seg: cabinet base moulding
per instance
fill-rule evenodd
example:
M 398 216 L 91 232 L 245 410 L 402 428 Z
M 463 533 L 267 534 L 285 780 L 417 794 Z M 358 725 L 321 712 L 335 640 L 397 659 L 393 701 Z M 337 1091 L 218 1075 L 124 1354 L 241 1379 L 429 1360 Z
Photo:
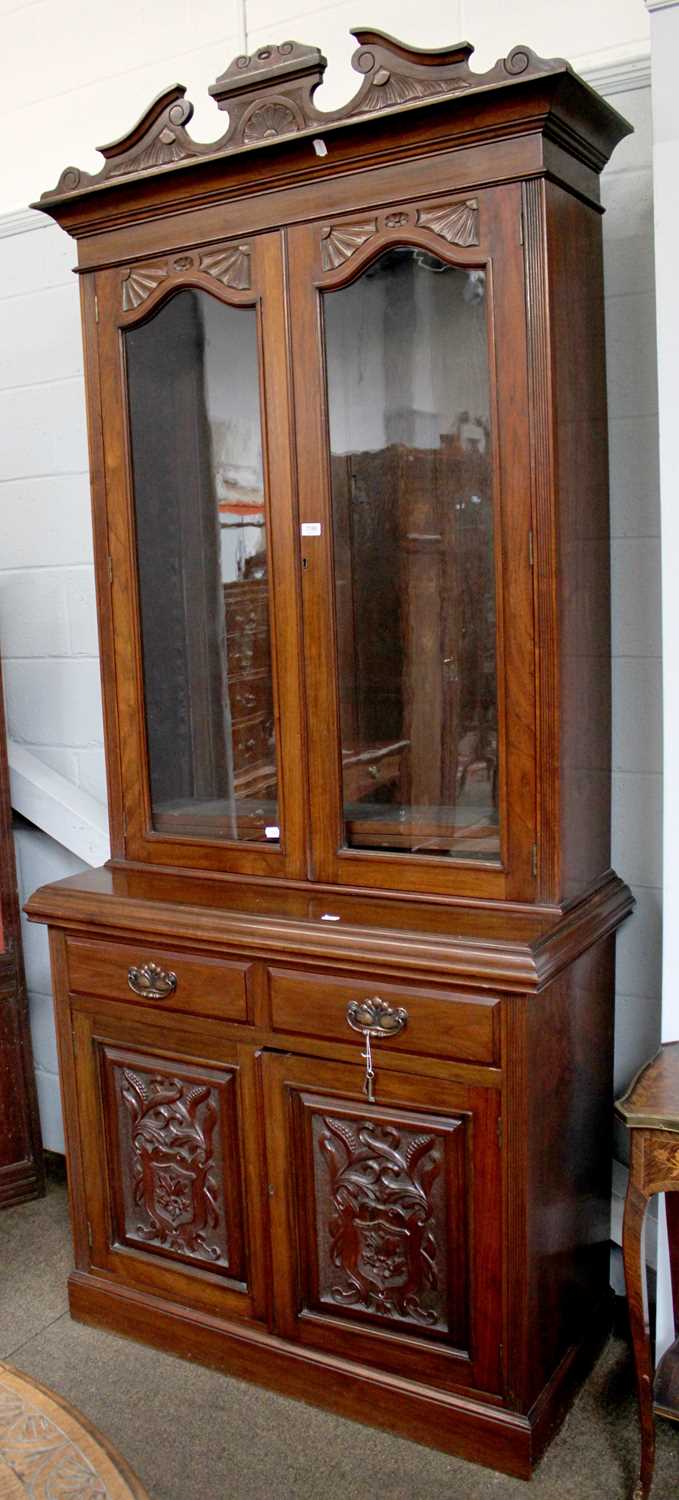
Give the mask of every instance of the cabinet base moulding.
M 569 1349 L 528 1416 L 472 1398 L 440 1391 L 347 1361 L 292 1345 L 261 1328 L 231 1322 L 127 1288 L 81 1271 L 74 1271 L 68 1281 L 70 1313 L 75 1320 L 137 1340 L 161 1350 L 357 1421 L 525 1480 L 530 1479 L 539 1460 L 569 1410 L 578 1387 L 590 1371 L 610 1331 L 612 1301 L 606 1300 L 590 1323 L 586 1338 Z

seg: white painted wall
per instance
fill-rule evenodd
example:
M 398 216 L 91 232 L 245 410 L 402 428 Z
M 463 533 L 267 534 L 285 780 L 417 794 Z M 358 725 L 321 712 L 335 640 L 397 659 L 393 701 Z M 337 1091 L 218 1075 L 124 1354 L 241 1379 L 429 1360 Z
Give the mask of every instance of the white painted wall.
M 0 639 L 4 651 L 9 734 L 85 791 L 104 799 L 102 733 L 94 605 L 79 320 L 73 246 L 60 229 L 22 216 L 25 203 L 53 184 L 68 161 L 94 171 L 101 164 L 90 144 L 122 135 L 160 90 L 178 78 L 196 102 L 195 137 L 215 139 L 224 123 L 206 94 L 207 86 L 245 44 L 238 28 L 246 15 L 249 48 L 289 36 L 319 44 L 331 61 L 318 103 L 330 108 L 349 98 L 359 80 L 350 71 L 351 27 L 361 20 L 428 47 L 468 37 L 476 44 L 475 66 L 483 69 L 521 40 L 546 56 L 562 54 L 615 88 L 615 65 L 628 59 L 628 76 L 642 78 L 649 24 L 643 0 L 518 0 L 510 6 L 497 0 L 421 0 L 416 12 L 402 0 L 325 0 L 167 0 L 162 11 L 139 0 L 103 0 L 95 15 L 81 0 L 0 0 L 0 29 L 9 66 L 2 101 L 6 137 L 18 145 L 0 164 Z M 635 123 L 636 133 L 618 149 L 604 179 L 607 322 L 611 434 L 614 691 L 614 858 L 637 896 L 637 910 L 619 943 L 616 1076 L 620 1088 L 655 1044 L 659 1026 L 660 820 L 659 567 L 649 90 L 643 87 L 616 94 L 612 102 Z M 59 1150 L 56 1077 L 44 937 L 33 927 L 26 941 L 45 1142 Z M 73 872 L 73 857 L 41 834 L 24 828 L 18 836 L 24 895 L 48 878 Z
M 650 88 L 616 94 L 612 101 L 636 129 L 617 149 L 603 179 L 607 361 L 611 491 L 613 736 L 612 863 L 631 885 L 637 903 L 635 913 L 619 935 L 617 949 L 615 1063 L 616 1092 L 621 1093 L 642 1062 L 654 1052 L 659 1042 L 661 930 L 661 797 L 660 527 L 657 450 L 657 401 L 652 204 L 652 136 Z M 616 1150 L 626 1160 L 627 1144 L 624 1126 L 616 1125 Z
M 679 694 L 673 646 L 679 639 L 679 601 L 676 580 L 679 551 L 679 434 L 676 423 L 679 406 L 679 294 L 676 277 L 676 248 L 679 231 L 679 121 L 676 102 L 676 80 L 679 61 L 679 5 L 676 0 L 647 0 L 651 19 L 653 103 L 653 167 L 656 187 L 655 208 L 655 265 L 658 298 L 657 339 L 659 406 L 660 493 L 663 546 L 662 553 L 662 625 L 666 651 L 663 679 L 664 705 L 664 762 L 666 773 L 663 830 L 664 837 L 663 874 L 666 917 L 662 985 L 662 1040 L 670 1041 L 679 1039 L 679 794 Z M 659 1359 L 676 1335 L 664 1216 L 661 1211 L 663 1230 L 659 1237 L 658 1298 L 656 1337 L 656 1354 Z
M 36 217 L 27 230 L 23 219 L 0 218 L 0 643 L 3 654 L 8 730 L 12 741 L 61 774 L 83 796 L 92 795 L 100 805 L 106 799 L 92 557 L 92 544 L 77 283 L 71 271 L 74 249 L 64 232 Z M 46 932 L 24 923 L 25 955 L 41 1119 L 46 1147 L 62 1151 L 63 1143 Z M 25 900 L 38 884 L 86 867 L 63 847 L 35 829 L 23 825 L 16 837 L 19 892 Z

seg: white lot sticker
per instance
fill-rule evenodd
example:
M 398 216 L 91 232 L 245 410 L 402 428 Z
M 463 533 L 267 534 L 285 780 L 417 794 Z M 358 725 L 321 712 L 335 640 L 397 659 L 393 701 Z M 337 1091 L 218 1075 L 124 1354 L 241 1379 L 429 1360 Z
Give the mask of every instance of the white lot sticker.
M 322 530 L 321 523 L 315 522 L 301 523 L 301 535 L 304 537 L 308 537 L 312 536 L 317 537 L 321 535 Z
M 273 840 L 278 840 L 280 835 L 279 827 L 275 825 L 265 826 L 265 838 Z

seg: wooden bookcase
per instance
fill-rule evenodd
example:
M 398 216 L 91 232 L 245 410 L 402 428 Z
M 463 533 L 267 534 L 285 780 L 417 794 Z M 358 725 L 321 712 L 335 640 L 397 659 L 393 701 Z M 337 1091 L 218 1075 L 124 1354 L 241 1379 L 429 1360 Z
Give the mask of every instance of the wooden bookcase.
M 30 917 L 50 923 L 77 1263 L 69 1282 L 73 1314 L 515 1474 L 528 1476 L 607 1332 L 614 932 L 631 908 L 630 891 L 610 869 L 610 675 L 607 463 L 599 172 L 629 126 L 567 67 L 518 48 L 484 75 L 471 71 L 467 44 L 428 54 L 362 29 L 353 63 L 362 80 L 352 103 L 327 116 L 312 103 L 326 63 L 317 49 L 288 42 L 236 60 L 210 89 L 229 124 L 214 146 L 196 146 L 185 129 L 192 111 L 179 87 L 159 97 L 93 178 L 70 167 L 39 204 L 76 238 L 81 279 L 112 843 L 108 867 L 46 887 L 29 901 Z

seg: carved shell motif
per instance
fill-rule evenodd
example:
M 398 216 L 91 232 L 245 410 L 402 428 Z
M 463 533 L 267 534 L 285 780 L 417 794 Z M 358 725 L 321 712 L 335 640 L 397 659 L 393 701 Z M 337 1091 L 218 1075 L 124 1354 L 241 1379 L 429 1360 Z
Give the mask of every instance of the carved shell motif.
M 124 311 L 129 311 L 137 308 L 156 288 L 168 274 L 167 267 L 154 266 L 148 267 L 143 266 L 134 268 L 128 272 L 123 281 L 122 292 L 122 305 Z
M 431 78 L 418 78 L 391 72 L 384 68 L 380 68 L 375 72 L 370 86 L 356 112 L 361 114 L 391 107 L 419 98 L 426 98 L 436 94 L 448 94 L 465 89 L 470 86 L 465 82 Z
M 150 168 L 166 165 L 184 158 L 186 154 L 185 145 L 179 141 L 174 131 L 166 127 L 151 141 L 147 147 L 131 160 L 123 158 L 120 162 L 113 161 L 109 167 L 109 176 L 115 176 L 129 173 L 131 171 L 143 171 Z
M 292 109 L 285 103 L 274 100 L 260 105 L 246 117 L 241 133 L 244 144 L 253 144 L 295 132 L 300 128 L 298 119 Z
M 337 268 L 353 255 L 377 230 L 376 220 L 333 226 L 325 226 L 322 231 L 321 255 L 323 270 L 326 271 Z
M 200 269 L 205 273 L 212 276 L 226 286 L 239 290 L 250 289 L 251 283 L 250 248 L 246 245 L 240 245 L 224 250 L 212 251 L 200 256 Z
M 418 210 L 417 221 L 419 225 L 430 229 L 450 243 L 464 247 L 478 244 L 478 201 L 473 199 L 448 205 L 431 210 Z

